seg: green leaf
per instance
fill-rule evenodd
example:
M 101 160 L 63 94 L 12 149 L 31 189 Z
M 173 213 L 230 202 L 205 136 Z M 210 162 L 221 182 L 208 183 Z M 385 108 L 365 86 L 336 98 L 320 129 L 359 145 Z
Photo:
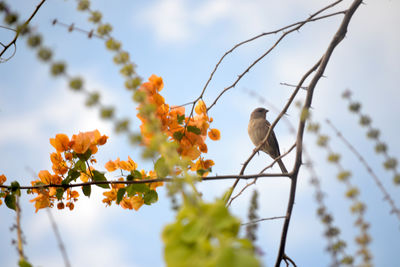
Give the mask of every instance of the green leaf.
M 146 193 L 145 194 L 143 200 L 144 198 L 144 204 L 149 205 L 158 201 L 158 195 L 156 191 L 155 190 L 151 190 Z
M 93 180 L 97 182 L 98 181 L 107 181 L 106 177 L 105 177 L 104 173 L 100 172 L 96 170 L 94 170 L 93 172 L 92 170 L 93 176 Z M 106 188 L 106 189 L 110 188 L 109 184 L 95 184 L 98 186 L 102 188 Z
M 32 265 L 24 259 L 22 259 L 18 262 L 18 266 L 21 267 L 32 267 Z
M 13 181 L 10 186 L 11 188 L 11 192 L 15 193 L 19 196 L 21 196 L 20 187 L 19 183 L 17 181 Z
M 82 161 L 84 161 L 84 162 L 88 160 L 92 154 L 91 150 L 89 149 L 83 154 L 77 154 L 78 158 Z
M 201 134 L 201 130 L 195 126 L 187 126 L 187 131 L 190 132 L 195 133 L 193 134 L 199 135 Z
M 132 174 L 134 179 L 142 179 L 142 173 L 136 170 L 132 171 L 131 170 L 131 174 Z
M 90 197 L 91 193 L 91 185 L 84 185 L 82 188 L 82 190 L 85 196 Z
M 175 132 L 174 131 L 173 137 L 175 140 L 180 141 L 183 137 L 184 136 L 183 132 L 179 131 Z
M 129 197 L 130 197 L 136 194 L 137 193 L 146 193 L 151 190 L 150 189 L 148 185 L 144 184 L 132 184 L 125 188 L 127 192 Z
M 154 166 L 154 168 L 156 172 L 158 177 L 162 178 L 166 177 L 169 173 L 169 168 L 167 164 L 166 163 L 165 158 L 161 157 L 157 160 L 157 161 Z
M 16 199 L 14 194 L 8 194 L 5 198 L 5 202 L 7 207 L 11 209 L 16 210 Z
M 76 170 L 72 169 L 70 169 L 67 176 L 62 182 L 63 185 L 67 185 L 70 184 L 71 181 L 76 181 L 77 178 L 80 177 L 80 172 Z
M 185 115 L 184 114 L 182 115 L 177 114 L 177 118 L 178 124 L 182 124 L 183 123 L 185 119 Z
M 62 188 L 57 188 L 56 191 L 56 196 L 58 200 L 61 200 L 63 196 L 64 192 L 64 189 Z
M 85 161 L 79 160 L 75 163 L 74 169 L 78 171 L 86 172 L 86 165 Z
M 209 169 L 200 169 L 196 171 L 199 176 L 203 176 L 205 173 L 213 171 L 212 170 L 212 168 L 207 168 Z
M 120 188 L 117 193 L 117 196 L 116 203 L 119 204 L 125 194 L 126 190 L 126 188 Z

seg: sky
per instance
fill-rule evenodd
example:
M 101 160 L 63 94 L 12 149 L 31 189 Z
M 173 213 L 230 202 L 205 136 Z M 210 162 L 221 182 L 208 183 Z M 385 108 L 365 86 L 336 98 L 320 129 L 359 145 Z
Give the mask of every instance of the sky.
M 367 1 L 357 11 L 350 23 L 347 35 L 334 52 L 324 75 L 316 87 L 312 108 L 313 118 L 321 123 L 321 131 L 331 136 L 332 149 L 343 154 L 342 165 L 354 173 L 352 180 L 361 190 L 361 198 L 367 205 L 366 219 L 371 225 L 373 261 L 376 266 L 400 266 L 400 260 L 397 256 L 400 237 L 400 222 L 390 211 L 389 206 L 363 166 L 350 152 L 323 121 L 328 118 L 367 160 L 395 201 L 400 202 L 399 188 L 392 184 L 392 174 L 382 168 L 383 157 L 374 153 L 374 144 L 365 138 L 366 130 L 358 125 L 358 117 L 347 111 L 347 104 L 340 96 L 347 88 L 353 92 L 353 97 L 362 103 L 362 111 L 370 116 L 375 127 L 381 130 L 381 137 L 388 145 L 390 155 L 400 158 L 399 119 L 400 35 L 398 31 L 400 3 L 392 0 Z M 302 1 L 220 0 L 105 1 L 99 0 L 92 3 L 92 8 L 103 12 L 104 21 L 113 24 L 113 34 L 130 54 L 140 76 L 147 79 L 152 73 L 162 77 L 165 85 L 162 94 L 170 105 L 184 104 L 197 98 L 220 57 L 237 43 L 252 37 L 304 19 L 326 5 L 327 1 L 306 0 Z M 144 168 L 150 168 L 151 164 L 140 159 L 140 148 L 128 145 L 127 137 L 115 134 L 110 123 L 99 118 L 97 110 L 84 107 L 84 96 L 69 90 L 65 80 L 51 77 L 47 66 L 37 60 L 35 53 L 25 45 L 26 39 L 20 38 L 15 56 L 6 63 L 0 64 L 0 174 L 5 174 L 9 181 L 17 180 L 22 184 L 30 184 L 40 170 L 51 169 L 49 139 L 59 133 L 73 134 L 96 129 L 110 137 L 107 143 L 98 153 L 98 167 L 102 168 L 107 161 L 130 156 Z M 269 109 L 268 119 L 272 121 L 285 104 L 293 89 L 280 83 L 295 84 L 323 53 L 340 23 L 342 16 L 308 24 L 301 30 L 288 36 L 275 50 L 258 64 L 231 90 L 224 94 L 209 113 L 214 119 L 212 127 L 221 130 L 221 141 L 208 143 L 209 150 L 207 156 L 215 161 L 213 174 L 237 174 L 254 148 L 247 134 L 247 126 L 250 113 L 256 107 L 263 106 Z M 128 267 L 163 266 L 163 250 L 160 235 L 164 226 L 174 220 L 174 214 L 164 188 L 159 188 L 159 202 L 149 206 L 144 206 L 138 212 L 102 204 L 102 190 L 94 190 L 90 199 L 80 198 L 73 211 L 51 209 L 61 234 L 72 266 L 117 266 Z M 87 14 L 76 12 L 76 2 L 71 0 L 52 0 L 45 3 L 31 22 L 34 29 L 43 34 L 45 42 L 54 52 L 55 59 L 67 61 L 69 73 L 84 77 L 86 88 L 100 90 L 104 103 L 117 106 L 117 115 L 131 117 L 134 130 L 139 126 L 129 92 L 124 89 L 123 80 L 101 40 L 88 38 L 79 32 L 68 32 L 64 27 L 51 25 L 53 19 L 90 30 L 92 26 L 87 20 Z M 329 266 L 330 261 L 321 224 L 316 216 L 316 203 L 309 173 L 303 168 L 299 176 L 296 200 L 287 241 L 287 254 L 300 266 Z M 336 180 L 337 169 L 326 162 L 326 152 L 315 146 L 315 136 L 306 133 L 305 146 L 312 158 L 324 192 L 328 206 L 352 254 L 357 249 L 353 240 L 356 233 L 353 227 L 354 217 L 349 212 L 350 202 L 343 197 L 347 188 Z M 26 193 L 21 199 L 23 229 L 26 241 L 25 254 L 34 266 L 64 266 L 46 210 L 36 212 Z M 207 105 L 211 104 L 221 91 L 272 45 L 279 35 L 270 35 L 250 43 L 236 50 L 223 61 L 208 88 L 204 98 Z M 254 187 L 259 191 L 259 216 L 263 218 L 284 215 L 289 191 L 289 182 L 281 178 L 260 180 L 233 203 L 229 209 L 245 223 L 250 198 Z M 15 214 L 3 204 L 0 208 L 0 256 L 3 266 L 15 266 L 18 259 L 16 248 L 10 244 L 17 234 L 9 229 L 15 222 Z M 261 258 L 264 266 L 274 265 L 283 221 L 263 221 L 259 226 L 257 246 L 264 252 Z M 207 201 L 212 201 L 230 187 L 233 181 L 202 182 L 197 186 Z M 282 120 L 275 128 L 282 152 L 287 151 L 296 139 Z M 5 1 L 25 19 L 29 16 L 39 1 Z M 266 154 L 260 154 L 254 158 L 247 170 L 247 174 L 256 173 L 272 161 Z M 286 118 L 295 126 L 298 122 L 298 108 L 291 107 Z M 5 42 L 14 36 L 0 27 L 0 41 Z M 294 156 L 290 154 L 283 160 L 288 168 L 292 168 Z M 334 11 L 344 10 L 352 1 L 344 1 Z M 249 89 L 263 97 L 266 102 L 248 94 Z M 306 93 L 300 92 L 298 100 L 304 99 Z M 240 182 L 239 189 L 247 183 Z

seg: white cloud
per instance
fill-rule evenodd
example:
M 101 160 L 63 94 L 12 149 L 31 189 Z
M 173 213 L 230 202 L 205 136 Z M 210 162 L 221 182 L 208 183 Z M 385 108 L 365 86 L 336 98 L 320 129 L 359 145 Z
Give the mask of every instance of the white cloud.
M 166 0 L 164 1 L 159 1 L 154 5 L 147 8 L 142 14 L 140 20 L 144 22 L 150 26 L 154 31 L 158 39 L 163 42 L 178 42 L 186 40 L 190 36 L 190 32 L 188 22 L 187 24 L 189 14 L 184 0 Z
M 219 21 L 223 19 L 232 24 L 226 29 L 229 29 L 229 35 L 242 38 L 257 34 L 288 23 L 292 23 L 294 18 L 288 15 L 294 13 L 298 15 L 300 9 L 304 9 L 304 13 L 300 18 L 306 18 L 309 14 L 306 12 L 312 12 L 322 5 L 317 5 L 312 1 L 299 4 L 295 4 L 290 1 L 272 3 L 268 1 L 258 0 L 247 1 L 237 0 L 219 0 L 197 1 L 173 0 L 160 0 L 146 7 L 139 18 L 135 18 L 135 24 L 140 23 L 148 26 L 154 33 L 157 39 L 164 43 L 182 44 L 188 42 L 194 38 L 199 38 L 204 30 L 210 30 Z
M 64 82 L 60 82 L 54 90 L 48 94 L 44 94 L 40 100 L 43 104 L 38 106 L 32 110 L 25 110 L 19 114 L 1 118 L 1 123 L 6 126 L 0 132 L 0 145 L 14 141 L 18 143 L 22 142 L 28 145 L 33 145 L 38 144 L 38 140 L 44 140 L 48 141 L 49 135 L 49 130 L 47 125 L 53 125 L 62 131 L 68 130 L 67 134 L 75 133 L 78 131 L 85 131 L 97 129 L 108 134 L 112 132 L 110 124 L 100 119 L 97 110 L 91 110 L 85 107 L 82 95 L 78 95 L 71 92 L 67 87 Z M 96 78 L 87 75 L 85 79 L 90 88 L 104 88 L 104 85 L 99 85 Z M 38 84 L 31 86 L 35 88 L 41 84 L 37 80 Z M 113 97 L 106 94 L 108 99 Z M 40 75 L 33 75 L 33 77 L 40 77 Z

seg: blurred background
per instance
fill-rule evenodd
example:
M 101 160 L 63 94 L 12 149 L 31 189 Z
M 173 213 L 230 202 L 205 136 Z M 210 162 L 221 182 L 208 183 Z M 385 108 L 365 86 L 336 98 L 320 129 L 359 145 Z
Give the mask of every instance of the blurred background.
M 383 170 L 383 157 L 374 153 L 374 143 L 366 139 L 366 129 L 360 127 L 357 116 L 350 113 L 341 95 L 345 89 L 353 90 L 353 97 L 362 103 L 362 112 L 369 114 L 375 127 L 381 130 L 381 137 L 388 145 L 390 155 L 400 158 L 399 130 L 400 36 L 398 28 L 400 4 L 397 0 L 367 1 L 356 12 L 350 24 L 347 36 L 334 52 L 326 70 L 315 91 L 312 111 L 314 120 L 322 123 L 322 131 L 330 135 L 332 149 L 342 154 L 342 165 L 354 173 L 352 181 L 361 191 L 360 199 L 367 204 L 366 219 L 371 225 L 373 261 L 376 266 L 400 266 L 400 260 L 397 256 L 400 237 L 399 219 L 390 214 L 390 207 L 363 166 L 335 136 L 324 120 L 328 118 L 369 162 L 395 200 L 400 203 L 399 188 L 393 185 L 391 173 Z M 114 25 L 112 35 L 121 42 L 137 66 L 137 71 L 145 81 L 152 73 L 162 77 L 165 85 L 162 94 L 170 105 L 184 104 L 197 98 L 220 57 L 235 44 L 254 36 L 305 19 L 311 14 L 327 5 L 327 1 L 308 0 L 304 1 L 218 0 L 104 1 L 92 1 L 91 9 L 102 11 L 104 21 Z M 48 65 L 42 64 L 33 51 L 25 45 L 27 39 L 19 38 L 15 56 L 0 67 L 0 174 L 7 175 L 7 184 L 16 179 L 24 186 L 36 179 L 40 170 L 51 169 L 50 153 L 54 151 L 48 140 L 58 133 L 72 134 L 96 129 L 110 137 L 106 145 L 99 149 L 97 169 L 103 170 L 107 161 L 130 156 L 144 169 L 149 170 L 152 164 L 141 159 L 139 147 L 129 146 L 127 136 L 114 134 L 112 123 L 99 119 L 99 110 L 85 107 L 83 95 L 70 90 L 65 79 L 51 77 Z M 276 49 L 259 63 L 232 89 L 226 93 L 209 112 L 214 119 L 212 127 L 221 130 L 221 141 L 208 141 L 208 157 L 216 162 L 211 175 L 237 174 L 254 148 L 247 134 L 247 123 L 252 110 L 260 105 L 270 109 L 268 120 L 273 121 L 294 89 L 279 83 L 296 84 L 307 70 L 321 57 L 342 19 L 341 15 L 307 25 L 285 38 Z M 52 209 L 72 266 L 164 266 L 160 234 L 164 226 L 175 218 L 164 188 L 159 188 L 159 201 L 151 206 L 143 206 L 139 211 L 125 210 L 118 206 L 105 207 L 101 190 L 94 189 L 89 200 L 82 195 L 73 211 Z M 76 12 L 76 1 L 51 0 L 45 3 L 31 22 L 31 26 L 44 35 L 44 43 L 54 51 L 54 59 L 67 61 L 69 74 L 83 76 L 87 90 L 99 90 L 103 103 L 116 106 L 116 116 L 132 118 L 132 128 L 138 130 L 139 125 L 130 93 L 123 86 L 124 80 L 112 60 L 113 54 L 106 51 L 103 41 L 75 31 L 69 33 L 65 27 L 51 25 L 53 19 L 85 29 L 92 30 L 86 13 Z M 296 199 L 287 242 L 287 254 L 300 266 L 329 266 L 330 261 L 322 226 L 316 215 L 317 206 L 309 174 L 304 167 L 300 173 Z M 326 153 L 315 145 L 315 136 L 307 134 L 305 139 L 307 151 L 312 157 L 328 206 L 348 245 L 348 253 L 355 254 L 354 236 L 359 232 L 352 226 L 356 218 L 349 213 L 351 202 L 344 198 L 346 187 L 336 179 L 337 169 L 326 162 Z M 26 242 L 25 253 L 34 266 L 64 266 L 46 210 L 35 211 L 30 195 L 23 194 L 21 200 L 22 224 Z M 280 34 L 263 37 L 236 50 L 224 60 L 204 96 L 207 105 L 211 104 L 222 90 L 233 83 L 238 75 L 269 48 Z M 261 218 L 285 215 L 290 182 L 281 178 L 260 180 L 233 202 L 230 210 L 245 222 L 251 194 L 254 188 L 258 189 L 260 206 L 258 213 Z M 17 234 L 9 230 L 15 221 L 15 213 L 3 204 L 0 208 L 0 256 L 3 266 L 16 266 L 18 259 L 16 248 L 11 243 Z M 281 220 L 260 222 L 257 245 L 263 250 L 262 261 L 266 267 L 273 265 L 276 257 L 282 224 Z M 197 185 L 207 201 L 222 195 L 234 181 L 206 181 Z M 275 128 L 282 152 L 287 151 L 296 140 L 283 119 Z M 28 18 L 40 1 L 13 0 L 5 2 L 24 19 Z M 247 170 L 249 174 L 258 172 L 272 160 L 263 152 L 254 158 Z M 295 127 L 298 123 L 298 109 L 293 106 L 286 117 Z M 0 41 L 6 43 L 13 38 L 13 32 L 0 28 Z M 331 12 L 346 9 L 352 1 L 344 1 Z M 283 159 L 289 170 L 293 165 L 293 154 Z M 265 99 L 263 103 L 248 92 L 255 92 Z M 297 100 L 304 100 L 305 93 L 300 91 Z M 280 172 L 275 165 L 271 171 Z M 245 186 L 245 180 L 237 188 Z

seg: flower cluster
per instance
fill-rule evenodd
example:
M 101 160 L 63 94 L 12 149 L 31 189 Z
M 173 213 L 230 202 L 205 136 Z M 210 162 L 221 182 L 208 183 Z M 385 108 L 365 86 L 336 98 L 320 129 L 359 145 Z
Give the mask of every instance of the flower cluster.
M 103 193 L 104 197 L 103 202 L 110 206 L 113 202 L 125 209 L 133 209 L 138 210 L 143 204 L 150 205 L 158 200 L 156 188 L 163 185 L 162 178 L 172 174 L 178 175 L 183 169 L 195 172 L 201 176 L 207 176 L 214 164 L 212 160 L 203 158 L 201 153 L 207 153 L 208 149 L 205 143 L 207 136 L 212 140 L 220 140 L 220 130 L 210 128 L 210 123 L 214 120 L 208 116 L 206 104 L 201 100 L 197 101 L 194 110 L 194 115 L 186 116 L 184 107 L 170 107 L 159 93 L 163 87 L 163 80 L 153 74 L 135 93 L 135 100 L 139 102 L 138 116 L 142 123 L 140 127 L 141 133 L 141 142 L 148 150 L 160 152 L 161 156 L 154 165 L 154 170 L 147 172 L 143 170 L 139 171 L 137 163 L 129 157 L 126 161 L 118 159 L 106 163 L 104 167 L 110 173 L 116 171 L 121 172 L 118 181 L 108 182 L 104 173 L 94 169 L 93 164 L 97 162 L 94 156 L 98 152 L 98 147 L 105 144 L 108 138 L 97 130 L 89 132 L 82 132 L 69 138 L 66 134 L 58 134 L 49 141 L 56 151 L 50 155 L 53 174 L 46 170 L 40 171 L 38 175 L 39 179 L 32 182 L 35 187 L 31 192 L 38 195 L 30 201 L 35 203 L 36 211 L 43 208 L 54 206 L 54 202 L 58 201 L 57 207 L 61 209 L 68 207 L 71 211 L 79 196 L 78 192 L 72 189 L 71 184 L 79 178 L 84 184 L 82 190 L 84 195 L 90 196 L 91 190 L 91 181 L 101 188 L 110 189 Z
M 57 150 L 50 155 L 50 159 L 52 163 L 52 169 L 55 174 L 51 174 L 48 170 L 41 170 L 38 175 L 38 180 L 31 182 L 33 186 L 54 185 L 67 185 L 74 181 L 79 177 L 84 182 L 91 180 L 96 180 L 94 168 L 89 165 L 97 162 L 93 155 L 97 153 L 98 147 L 105 144 L 108 138 L 106 135 L 101 135 L 98 130 L 87 132 L 82 132 L 77 135 L 73 135 L 71 139 L 65 134 L 57 134 L 54 138 L 50 138 L 50 144 Z M 60 201 L 57 206 L 60 209 L 67 207 L 71 210 L 75 207 L 73 203 L 79 198 L 79 193 L 69 188 L 65 190 L 61 187 L 49 187 L 39 187 L 32 190 L 31 192 L 38 195 L 30 201 L 35 203 L 36 212 L 40 209 L 53 206 L 55 200 Z M 65 199 L 67 202 L 65 206 L 62 201 Z M 66 191 L 66 197 L 63 196 Z
M 126 186 L 123 184 L 111 184 L 111 190 L 103 193 L 104 197 L 103 202 L 110 206 L 114 201 L 125 209 L 133 209 L 137 210 L 144 204 L 148 205 L 158 200 L 158 196 L 155 190 L 158 187 L 164 184 L 161 182 L 154 182 L 150 183 L 132 184 Z M 118 158 L 114 161 L 110 161 L 105 164 L 106 171 L 112 172 L 118 170 L 123 171 L 127 171 L 130 173 L 125 179 L 129 181 L 135 181 L 156 179 L 158 175 L 153 171 L 145 172 L 144 170 L 138 171 L 137 168 L 138 165 L 128 156 L 128 161 L 122 161 Z M 122 176 L 119 180 L 120 182 L 125 180 Z
M 144 145 L 149 145 L 155 133 L 149 118 L 146 107 L 153 107 L 154 113 L 160 124 L 159 126 L 162 132 L 166 134 L 170 140 L 176 143 L 178 152 L 182 159 L 191 161 L 190 165 L 191 171 L 196 171 L 201 175 L 207 175 L 214 163 L 212 160 L 204 160 L 201 156 L 202 153 L 207 153 L 208 149 L 205 141 L 208 136 L 212 140 L 220 140 L 220 131 L 217 129 L 211 129 L 210 124 L 213 120 L 207 113 L 207 108 L 203 100 L 199 100 L 195 108 L 195 116 L 185 116 L 185 107 L 181 106 L 170 106 L 166 104 L 164 99 L 159 93 L 163 88 L 163 82 L 162 78 L 152 74 L 148 82 L 143 83 L 139 90 L 139 94 L 142 93 L 141 98 L 145 97 L 143 101 L 140 101 L 138 117 L 142 122 L 141 127 L 142 141 Z

